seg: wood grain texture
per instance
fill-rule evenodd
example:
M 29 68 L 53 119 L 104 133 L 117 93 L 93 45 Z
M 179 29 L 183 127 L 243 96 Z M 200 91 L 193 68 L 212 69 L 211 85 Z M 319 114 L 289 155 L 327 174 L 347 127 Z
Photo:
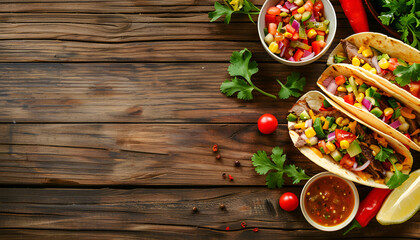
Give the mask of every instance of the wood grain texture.
M 278 198 L 285 190 L 300 195 L 300 188 L 287 188 L 280 190 L 270 190 L 263 188 L 233 188 L 177 189 L 144 189 L 140 188 L 129 190 L 107 189 L 1 189 L 0 204 L 0 233 L 13 233 L 13 228 L 23 230 L 24 236 L 35 234 L 42 236 L 46 233 L 53 232 L 61 236 L 68 236 L 72 233 L 63 231 L 77 229 L 72 234 L 79 233 L 86 238 L 91 235 L 91 231 L 99 231 L 99 236 L 124 236 L 157 239 L 172 237 L 171 239 L 183 239 L 187 238 L 204 239 L 238 238 L 242 239 L 271 238 L 279 233 L 286 239 L 293 239 L 305 237 L 323 238 L 326 233 L 314 230 L 305 220 L 299 209 L 293 212 L 285 212 L 278 206 Z M 412 239 L 418 237 L 420 224 L 420 214 L 416 214 L 409 222 L 401 225 L 381 226 L 374 220 L 369 224 L 369 228 L 353 231 L 348 237 L 360 237 L 361 233 L 366 237 L 394 238 L 396 237 Z M 341 238 L 343 230 L 335 232 L 328 233 L 329 238 Z M 364 188 L 360 191 L 362 196 L 366 195 L 368 188 Z M 226 210 L 218 209 L 221 202 L 226 206 Z M 191 212 L 194 206 L 198 208 L 198 213 Z M 256 234 L 251 230 L 256 227 L 260 229 Z M 246 228 L 241 228 L 241 222 L 246 222 Z M 226 226 L 230 226 L 230 231 L 225 231 Z
M 276 115 L 284 124 L 287 111 L 295 102 L 296 98 L 275 101 L 254 91 L 255 100 L 251 101 L 245 101 L 239 100 L 234 97 L 229 98 L 220 92 L 220 84 L 229 77 L 227 71 L 228 63 L 179 63 L 175 64 L 159 63 L 99 63 L 55 64 L 37 63 L 29 64 L 0 64 L 0 103 L 3 107 L 0 113 L 0 122 L 97 122 L 148 122 L 241 123 L 254 123 L 260 115 L 269 112 Z M 271 93 L 276 95 L 281 88 L 276 79 L 285 82 L 287 75 L 296 70 L 308 79 L 305 91 L 319 88 L 315 84 L 317 78 L 325 68 L 325 64 L 312 64 L 313 72 L 308 73 L 303 69 L 291 69 L 283 65 L 263 63 L 259 65 L 260 71 L 253 78 L 254 83 L 259 87 Z

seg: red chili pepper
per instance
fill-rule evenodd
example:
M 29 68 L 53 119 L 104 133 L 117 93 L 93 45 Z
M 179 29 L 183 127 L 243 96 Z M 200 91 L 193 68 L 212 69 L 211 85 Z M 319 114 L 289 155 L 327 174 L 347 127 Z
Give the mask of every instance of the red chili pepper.
M 246 222 L 241 222 L 241 226 L 242 228 L 246 228 L 247 225 Z
M 218 150 L 218 145 L 216 144 L 214 144 L 212 148 L 213 153 L 214 152 L 217 152 Z
M 354 220 L 353 220 L 351 225 L 348 229 L 343 235 L 345 235 L 353 229 L 358 228 L 366 227 L 372 218 L 376 216 L 380 209 L 384 200 L 389 194 L 393 190 L 387 189 L 373 188 L 369 193 L 365 199 L 360 203 L 359 208 Z
M 229 174 L 228 176 L 230 181 L 233 181 L 233 179 L 232 175 Z
M 366 13 L 362 3 L 362 0 L 339 0 L 342 7 L 346 16 L 349 21 L 351 26 L 355 33 L 364 32 L 368 32 L 369 28 Z
M 229 225 L 227 228 L 226 226 L 226 231 L 229 231 L 230 229 Z
M 253 230 L 254 232 L 258 232 L 260 230 L 258 228 L 254 228 Z

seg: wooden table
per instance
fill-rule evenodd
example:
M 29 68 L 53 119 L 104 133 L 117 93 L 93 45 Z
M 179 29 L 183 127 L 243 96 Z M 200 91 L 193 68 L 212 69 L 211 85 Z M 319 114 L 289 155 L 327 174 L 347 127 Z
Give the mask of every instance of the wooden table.
M 305 91 L 316 89 L 315 80 L 325 68 L 327 54 L 309 66 L 297 68 L 287 67 L 272 60 L 263 49 L 257 35 L 256 26 L 245 17 L 234 16 L 231 25 L 226 25 L 219 21 L 210 24 L 207 13 L 213 9 L 214 0 L 175 0 L 171 1 L 133 0 L 37 0 L 5 0 L 0 3 L 0 100 L 2 104 L 0 112 L 0 239 L 216 239 L 341 238 L 343 231 L 328 233 L 316 230 L 306 222 L 300 211 L 284 212 L 278 205 L 279 196 L 288 190 L 299 195 L 304 182 L 294 186 L 288 179 L 283 189 L 269 190 L 265 185 L 265 177 L 256 174 L 249 158 L 258 150 L 270 151 L 277 145 L 285 149 L 288 161 L 304 169 L 311 176 L 324 170 L 304 157 L 290 142 L 284 117 L 297 98 L 276 101 L 256 93 L 253 101 L 246 102 L 227 97 L 219 92 L 220 84 L 228 78 L 227 69 L 231 53 L 248 47 L 261 68 L 253 83 L 274 94 L 280 89 L 275 79 L 283 80 L 293 71 L 301 72 L 308 80 Z M 420 213 L 402 225 L 382 226 L 374 219 L 367 228 L 349 233 L 350 238 L 395 238 L 414 239 L 420 237 Z M 256 122 L 262 113 L 273 113 L 281 122 L 276 134 L 263 135 L 258 132 Z M 338 1 L 333 0 L 338 20 L 338 27 L 333 46 L 352 32 Z M 217 161 L 210 147 L 219 143 L 222 159 Z M 361 197 L 365 197 L 370 188 L 359 186 Z M 379 25 L 370 18 L 372 30 L 382 31 Z M 234 181 L 225 180 L 221 173 L 232 174 Z M 198 207 L 199 213 L 192 213 L 192 207 Z M 236 160 L 240 161 L 241 167 L 233 166 Z M 225 211 L 219 208 L 220 203 L 226 205 Z M 260 7 L 264 0 L 254 0 Z M 241 222 L 246 222 L 246 228 L 241 228 Z

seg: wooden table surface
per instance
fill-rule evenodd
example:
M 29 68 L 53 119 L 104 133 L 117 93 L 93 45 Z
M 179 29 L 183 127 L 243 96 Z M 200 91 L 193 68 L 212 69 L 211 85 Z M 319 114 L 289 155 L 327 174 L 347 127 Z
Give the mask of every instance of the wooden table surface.
M 144 0 L 2 0 L 0 6 L 0 239 L 266 239 L 341 238 L 343 231 L 329 233 L 316 230 L 306 222 L 300 210 L 285 213 L 277 203 L 282 193 L 290 191 L 299 195 L 304 182 L 294 186 L 288 179 L 284 188 L 271 190 L 265 186 L 265 177 L 256 174 L 249 158 L 258 150 L 270 151 L 275 146 L 284 147 L 288 161 L 304 169 L 311 176 L 324 170 L 306 158 L 292 145 L 287 132 L 285 115 L 297 98 L 276 101 L 256 93 L 254 100 L 248 102 L 227 97 L 219 92 L 220 84 L 228 78 L 227 69 L 231 52 L 249 48 L 260 69 L 253 83 L 274 94 L 280 89 L 275 79 L 283 80 L 293 71 L 301 72 L 307 80 L 305 91 L 317 89 L 315 81 L 324 69 L 328 53 L 311 65 L 294 68 L 276 63 L 265 52 L 258 38 L 256 26 L 244 16 L 233 16 L 231 24 L 226 25 L 220 20 L 210 24 L 207 13 L 213 9 L 214 0 L 178 0 L 166 1 Z M 420 237 L 420 213 L 402 225 L 382 226 L 374 219 L 365 229 L 353 231 L 347 238 L 415 239 Z M 258 132 L 256 122 L 262 113 L 273 113 L 280 121 L 276 134 L 263 135 Z M 339 22 L 333 46 L 353 32 L 337 0 L 332 0 Z M 219 143 L 222 159 L 217 161 L 210 147 Z M 383 32 L 380 26 L 370 17 L 371 30 Z M 361 197 L 365 197 L 370 188 L 358 186 Z M 223 173 L 232 174 L 234 181 L 221 178 Z M 240 160 L 241 167 L 234 167 L 234 160 Z M 192 207 L 198 207 L 199 213 L 192 213 Z M 253 0 L 260 7 L 264 0 Z M 218 209 L 224 203 L 226 210 Z M 260 232 L 252 232 L 256 226 Z M 246 228 L 240 226 L 245 220 Z

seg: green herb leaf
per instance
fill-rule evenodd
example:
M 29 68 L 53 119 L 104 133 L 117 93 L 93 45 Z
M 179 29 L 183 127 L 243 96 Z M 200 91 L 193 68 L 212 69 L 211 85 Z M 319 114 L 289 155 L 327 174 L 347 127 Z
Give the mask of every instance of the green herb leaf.
M 334 55 L 334 62 L 336 63 L 340 63 L 347 59 L 347 57 L 342 56 Z
M 409 178 L 409 176 L 408 174 L 404 174 L 397 169 L 395 165 L 392 161 L 390 161 L 393 166 L 395 170 L 394 174 L 391 177 L 387 182 L 386 185 L 391 189 L 393 189 L 399 186 L 405 181 Z
M 306 180 L 311 178 L 305 174 L 304 170 L 299 168 L 292 164 L 284 166 L 286 160 L 286 156 L 281 148 L 276 147 L 272 149 L 271 160 L 268 157 L 266 151 L 257 151 L 252 157 L 252 163 L 255 168 L 255 170 L 258 174 L 263 175 L 268 174 L 266 178 L 266 184 L 269 188 L 282 187 L 284 183 L 283 176 L 285 172 L 289 178 L 290 176 L 293 180 L 293 184 L 297 184 L 302 180 Z M 269 171 L 273 171 L 269 173 Z
M 208 14 L 209 19 L 210 17 L 210 22 L 213 22 L 224 15 L 226 15 L 225 18 L 224 22 L 227 24 L 229 24 L 231 19 L 231 15 L 235 12 L 229 6 L 220 4 L 219 2 L 215 2 L 214 6 L 215 10 L 216 11 L 210 12 Z
M 231 65 L 228 67 L 228 71 L 231 76 L 241 76 L 247 80 L 250 81 L 252 75 L 258 72 L 258 65 L 256 61 L 250 61 L 252 54 L 249 50 L 245 48 L 241 51 L 234 51 L 231 56 L 230 61 Z
M 301 96 L 300 90 L 301 91 L 303 91 L 303 89 L 306 83 L 306 81 L 305 77 L 301 77 L 300 74 L 301 73 L 293 72 L 287 77 L 287 81 L 284 85 L 281 81 L 277 80 L 277 81 L 281 86 L 281 88 L 278 94 L 279 98 L 283 99 L 287 99 L 291 96 L 297 97 Z
M 397 119 L 400 115 L 401 117 L 401 112 L 399 108 L 395 110 L 392 116 L 392 119 Z
M 226 94 L 227 96 L 231 96 L 237 92 L 238 92 L 237 97 L 238 99 L 245 100 L 252 100 L 253 98 L 252 91 L 255 89 L 249 85 L 248 84 L 245 80 L 234 77 L 232 80 L 227 80 L 222 83 L 220 87 L 221 92 Z
M 420 64 L 414 62 L 411 66 L 407 66 L 407 67 L 400 65 L 392 72 L 397 76 L 395 80 L 400 86 L 404 86 L 408 84 L 412 81 L 416 82 L 420 80 Z
M 375 156 L 375 159 L 381 162 L 385 162 L 389 157 L 390 155 L 394 153 L 395 152 L 391 149 L 380 146 L 380 150 L 381 149 L 379 153 Z

